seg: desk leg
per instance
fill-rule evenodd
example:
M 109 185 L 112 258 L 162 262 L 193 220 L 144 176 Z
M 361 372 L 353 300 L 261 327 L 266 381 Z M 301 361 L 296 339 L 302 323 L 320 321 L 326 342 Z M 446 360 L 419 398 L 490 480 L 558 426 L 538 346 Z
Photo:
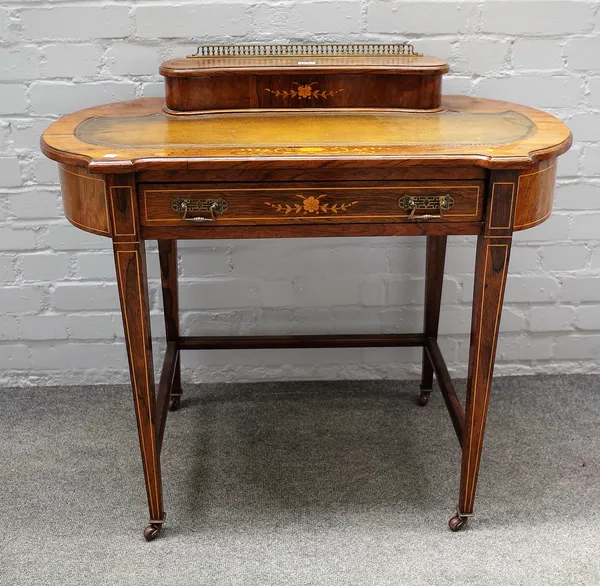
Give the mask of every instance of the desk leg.
M 424 337 L 437 339 L 440 313 L 442 291 L 447 240 L 447 236 L 427 236 L 427 243 L 424 324 Z M 433 386 L 433 367 L 427 351 L 424 346 L 422 362 L 422 375 L 420 389 L 419 404 L 423 406 L 427 405 Z
M 179 342 L 179 321 L 177 255 L 177 240 L 159 240 L 158 243 L 162 290 L 166 337 L 169 342 Z M 180 360 L 177 360 L 171 393 L 169 407 L 171 411 L 178 410 L 182 394 Z
M 124 327 L 141 452 L 150 516 L 150 523 L 143 533 L 148 542 L 157 536 L 165 519 L 163 507 L 161 472 L 155 427 L 156 407 L 149 311 L 145 248 L 142 242 L 117 242 L 113 244 L 117 277 Z
M 467 390 L 459 501 L 457 514 L 449 522 L 450 529 L 457 531 L 466 524 L 468 517 L 472 516 L 490 394 L 501 315 L 512 241 L 512 230 L 516 197 L 516 183 L 518 176 L 513 171 L 493 172 L 490 185 L 484 234 L 478 237 L 477 245 Z

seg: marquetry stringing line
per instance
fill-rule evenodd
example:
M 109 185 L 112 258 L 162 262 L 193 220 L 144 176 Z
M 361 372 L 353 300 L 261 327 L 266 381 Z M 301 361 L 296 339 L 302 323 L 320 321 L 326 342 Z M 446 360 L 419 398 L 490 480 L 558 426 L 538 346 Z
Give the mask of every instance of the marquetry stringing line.
M 69 221 L 71 223 L 85 231 L 99 235 L 104 236 L 111 236 L 110 232 L 107 232 L 99 229 L 84 225 L 74 220 L 65 212 L 65 216 Z
M 66 169 L 65 165 L 59 165 L 59 173 L 62 172 L 67 173 L 81 179 L 99 182 L 103 184 L 103 191 L 105 203 L 105 209 L 107 225 L 109 229 L 105 231 L 87 226 L 72 220 L 68 215 L 69 221 L 85 230 L 91 230 L 102 235 L 110 236 L 110 226 L 111 226 L 108 209 L 109 207 L 105 181 L 84 175 L 78 174 Z
M 478 388 L 479 361 L 481 352 L 481 346 L 483 338 L 483 320 L 485 312 L 485 304 L 486 280 L 488 261 L 491 255 L 491 248 L 496 247 L 504 247 L 505 251 L 501 288 L 500 290 L 502 296 L 508 272 L 507 261 L 511 242 L 507 244 L 488 244 L 486 248 L 486 257 L 484 265 L 484 277 L 482 284 L 483 289 L 481 303 L 481 312 L 478 329 L 479 335 L 476 360 L 472 383 L 471 416 L 469 440 L 467 466 L 465 482 L 465 500 L 472 506 L 473 495 L 475 480 L 469 486 L 469 476 L 472 452 L 472 447 L 475 406 Z M 493 366 L 493 360 L 490 361 L 486 385 L 487 389 L 487 396 L 485 400 L 483 414 L 479 431 L 480 437 L 478 443 L 477 454 L 481 447 L 483 439 L 482 435 L 482 431 L 485 424 L 487 407 L 489 402 L 491 383 L 490 377 Z M 494 343 L 490 353 L 494 356 L 497 344 L 497 334 L 502 310 L 502 306 L 498 305 L 493 331 Z M 475 467 L 475 475 L 478 471 L 480 465 L 477 461 Z
M 471 190 L 476 190 L 475 195 L 468 193 L 468 195 L 475 197 L 476 208 L 474 214 L 464 214 L 446 213 L 444 217 L 476 218 L 479 214 L 480 194 L 480 185 L 460 185 L 404 186 L 400 185 L 391 187 L 315 187 L 303 187 L 299 189 L 291 187 L 279 188 L 232 188 L 220 189 L 216 188 L 198 189 L 146 189 L 142 191 L 142 195 L 144 206 L 145 222 L 148 224 L 162 222 L 180 222 L 181 218 L 149 218 L 148 211 L 148 199 L 147 194 L 156 193 L 209 193 L 221 196 L 231 192 L 298 191 L 353 191 L 358 190 L 362 191 L 389 190 L 393 189 L 404 190 L 445 189 L 454 190 L 458 189 Z M 389 215 L 384 214 L 374 215 L 352 215 L 353 219 L 400 218 L 408 217 L 409 213 Z M 228 221 L 241 221 L 272 220 L 274 217 L 257 217 L 253 216 L 233 217 L 224 218 Z M 305 218 L 301 217 L 288 217 L 288 219 L 301 220 Z
M 488 376 L 489 386 L 487 394 L 485 398 L 484 411 L 484 417 L 482 420 L 477 452 L 481 453 L 483 438 L 483 428 L 485 424 L 491 394 L 492 376 L 497 348 L 500 321 L 503 307 L 503 303 L 499 303 L 499 308 L 494 329 L 494 342 L 491 351 L 492 361 L 491 359 L 488 369 Z M 511 242 L 507 244 L 491 244 L 490 247 L 494 247 L 505 246 L 505 254 L 503 268 L 503 273 L 500 294 L 500 301 L 503 301 L 506 282 L 508 274 L 508 266 Z M 475 474 L 477 475 L 479 471 L 481 458 L 479 458 L 476 464 Z M 474 495 L 472 495 L 470 500 L 474 500 Z
M 126 294 L 127 267 L 123 274 L 119 254 L 133 254 L 136 264 L 136 275 L 140 305 L 140 312 L 143 312 L 143 303 L 142 288 L 139 269 L 139 254 L 137 249 L 130 250 L 116 250 L 117 269 L 125 287 L 119 287 L 119 293 L 124 309 L 127 305 Z M 144 350 L 144 360 L 146 383 L 146 394 L 147 410 L 150 416 L 150 434 L 152 443 L 156 444 L 153 421 L 152 404 L 150 400 L 150 388 L 148 374 L 146 341 L 144 323 L 142 318 L 142 335 Z M 130 365 L 132 385 L 136 397 L 135 402 L 139 401 L 137 378 L 133 364 L 133 354 L 131 350 L 131 340 L 129 322 L 126 309 L 123 313 L 125 324 L 125 332 L 127 344 L 127 352 Z M 157 491 L 152 489 L 152 484 L 156 485 L 158 473 L 156 450 L 152 449 L 152 461 L 154 465 L 154 483 L 149 482 L 147 487 L 150 503 L 154 499 L 159 515 L 163 515 Z M 147 460 L 143 429 L 139 407 L 135 409 L 138 425 L 140 442 L 143 453 L 143 466 L 146 472 L 146 477 L 150 476 Z
M 550 166 L 535 172 L 525 174 L 521 174 L 519 177 L 519 182 L 522 177 L 527 177 L 543 173 L 548 171 L 552 169 L 556 166 L 556 162 L 551 165 Z
M 102 183 L 104 183 L 104 181 L 96 178 L 87 176 L 88 175 L 83 175 L 76 173 L 73 172 L 65 168 L 65 166 L 62 166 L 61 169 L 64 172 L 80 178 L 87 179 L 92 181 L 96 181 Z
M 550 212 L 543 217 L 527 223 L 515 225 L 514 228 L 516 230 L 520 230 L 528 228 L 531 226 L 538 225 L 542 223 L 549 218 L 552 212 L 552 205 L 550 211 Z M 532 173 L 524 174 L 520 174 L 517 184 L 517 194 L 519 193 L 520 187 L 520 182 L 522 177 L 528 177 L 544 173 L 553 169 L 556 167 L 556 160 L 553 164 L 548 167 Z M 555 188 L 553 185 L 553 189 Z
M 520 230 L 525 229 L 531 226 L 538 225 L 542 223 L 551 216 L 552 212 L 551 208 L 550 212 L 543 217 L 527 223 L 525 224 L 515 225 L 514 228 L 516 230 Z
M 478 388 L 479 361 L 481 352 L 483 318 L 485 311 L 485 298 L 488 262 L 493 247 L 505 247 L 505 253 L 504 262 L 502 268 L 502 279 L 500 293 L 500 298 L 503 299 L 508 269 L 507 262 L 513 236 L 507 236 L 511 240 L 506 244 L 487 244 L 482 286 L 481 311 L 478 330 L 479 334 L 477 353 L 472 383 L 471 415 L 469 441 L 469 457 L 467 461 L 467 468 L 465 482 L 465 497 L 471 508 L 475 487 L 475 481 L 473 476 L 472 486 L 469 486 L 469 479 L 474 420 L 475 404 Z M 487 394 L 485 398 L 483 414 L 479 432 L 480 436 L 478 442 L 477 452 L 479 455 L 483 439 L 482 434 L 487 416 L 487 410 L 491 388 L 491 377 L 497 344 L 497 336 L 502 308 L 502 304 L 497 304 L 498 306 L 493 332 L 493 341 L 487 379 Z M 509 223 L 513 223 L 514 208 L 514 182 L 494 182 L 492 188 L 492 199 L 489 210 L 490 224 L 490 230 L 495 190 L 497 184 L 512 184 L 511 203 L 509 210 Z M 475 469 L 477 475 L 479 468 L 480 458 L 476 458 Z

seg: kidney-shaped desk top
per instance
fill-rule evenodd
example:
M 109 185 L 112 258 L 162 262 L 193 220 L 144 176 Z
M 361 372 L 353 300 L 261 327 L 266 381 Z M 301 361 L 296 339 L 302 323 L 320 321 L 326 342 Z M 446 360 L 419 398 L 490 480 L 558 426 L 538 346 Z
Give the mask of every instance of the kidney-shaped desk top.
M 217 112 L 180 116 L 166 114 L 161 99 L 145 99 L 96 107 L 71 114 L 53 123 L 42 137 L 42 152 L 59 163 L 65 214 L 76 227 L 112 238 L 150 514 L 145 538 L 154 539 L 165 520 L 159 457 L 168 408 L 178 408 L 181 396 L 180 351 L 185 349 L 281 348 L 355 346 L 422 346 L 423 354 L 420 405 L 427 403 L 435 374 L 463 451 L 458 511 L 449 524 L 454 531 L 461 528 L 472 513 L 513 231 L 538 225 L 551 214 L 557 158 L 571 146 L 571 131 L 557 118 L 537 110 L 505 102 L 465 97 L 444 97 L 440 109 L 425 111 L 390 109 L 325 109 L 313 108 Z M 212 337 L 179 335 L 176 239 L 255 238 L 346 236 L 367 236 L 427 235 L 424 332 L 416 334 Z M 478 235 L 467 397 L 464 409 L 458 400 L 437 341 L 447 235 L 471 234 Z M 167 347 L 161 378 L 155 395 L 144 248 L 145 239 L 159 240 Z
M 559 119 L 538 110 L 505 102 L 457 96 L 446 96 L 439 113 L 397 110 L 300 110 L 216 112 L 182 118 L 163 114 L 161 99 L 149 98 L 86 109 L 64 117 L 52 125 L 43 135 L 42 148 L 45 154 L 58 162 L 87 167 L 93 172 L 110 173 L 156 168 L 165 169 L 184 169 L 191 162 L 208 161 L 222 165 L 235 165 L 259 158 L 265 162 L 283 161 L 289 165 L 292 156 L 294 165 L 313 166 L 333 161 L 368 167 L 380 159 L 382 164 L 428 165 L 469 164 L 491 169 L 508 168 L 526 168 L 541 160 L 558 156 L 569 148 L 571 141 L 570 131 Z

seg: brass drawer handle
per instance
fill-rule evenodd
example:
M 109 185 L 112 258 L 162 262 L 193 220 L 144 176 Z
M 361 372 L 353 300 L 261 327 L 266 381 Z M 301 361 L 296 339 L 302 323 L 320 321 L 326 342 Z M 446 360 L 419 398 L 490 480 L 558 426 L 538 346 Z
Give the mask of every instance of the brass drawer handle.
M 179 198 L 171 201 L 171 208 L 182 215 L 181 219 L 185 221 L 191 221 L 200 223 L 205 222 L 216 222 L 216 215 L 222 215 L 228 208 L 228 201 L 222 198 L 201 200 L 199 199 L 183 199 Z M 193 217 L 187 217 L 188 212 L 195 213 L 211 213 L 209 218 L 201 216 Z
M 437 196 L 428 195 L 424 196 L 418 196 L 406 194 L 398 200 L 398 206 L 407 211 L 411 210 L 407 219 L 417 221 L 425 220 L 438 219 L 443 218 L 444 213 L 454 207 L 454 198 L 449 194 Z M 439 214 L 424 214 L 419 216 L 415 216 L 416 210 L 439 210 Z

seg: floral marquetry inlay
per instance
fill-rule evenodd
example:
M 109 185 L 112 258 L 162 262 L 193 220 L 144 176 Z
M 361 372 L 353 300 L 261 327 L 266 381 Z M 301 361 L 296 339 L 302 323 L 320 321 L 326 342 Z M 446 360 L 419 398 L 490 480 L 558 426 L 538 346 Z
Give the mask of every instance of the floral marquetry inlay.
M 331 204 L 327 202 L 323 203 L 321 200 L 326 197 L 326 193 L 318 196 L 312 196 L 296 195 L 295 197 L 302 199 L 302 204 L 298 203 L 289 204 L 289 203 L 284 204 L 278 203 L 265 202 L 265 205 L 273 208 L 278 212 L 282 212 L 286 215 L 291 213 L 298 214 L 302 213 L 319 215 L 321 213 L 327 214 L 330 213 L 336 214 L 341 211 L 345 211 L 349 208 L 359 203 L 358 201 L 354 201 L 341 204 Z
M 321 99 L 326 100 L 327 98 L 344 91 L 343 89 L 333 90 L 323 90 L 312 86 L 318 85 L 318 82 L 314 82 L 307 84 L 301 84 L 297 82 L 293 82 L 294 87 L 293 87 L 288 90 L 274 90 L 269 88 L 265 88 L 265 92 L 270 93 L 278 97 L 304 99 Z

